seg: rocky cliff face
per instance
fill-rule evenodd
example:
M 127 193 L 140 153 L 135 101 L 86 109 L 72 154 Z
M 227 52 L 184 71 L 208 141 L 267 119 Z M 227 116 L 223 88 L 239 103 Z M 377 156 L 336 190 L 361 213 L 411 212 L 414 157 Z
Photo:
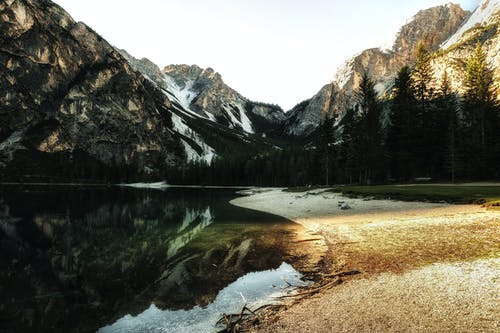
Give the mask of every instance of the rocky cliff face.
M 225 84 L 220 74 L 209 68 L 204 69 L 194 65 L 169 65 L 162 70 L 148 59 L 137 59 L 121 49 L 120 52 L 136 70 L 142 73 L 145 77 L 154 82 L 164 90 L 171 101 L 178 107 L 195 115 L 235 130 L 251 134 L 273 134 L 286 118 L 285 114 L 279 106 L 250 101 Z
M 477 40 L 482 43 L 495 74 L 496 85 L 499 86 L 498 0 L 485 0 L 467 22 L 469 14 L 453 3 L 421 11 L 401 29 L 391 50 L 369 49 L 350 59 L 338 72 L 334 81 L 326 85 L 312 98 L 299 104 L 286 114 L 277 106 L 250 101 L 225 84 L 220 75 L 210 68 L 204 69 L 197 66 L 171 65 L 162 70 L 147 59 L 135 59 L 124 51 L 115 49 L 83 23 L 76 22 L 62 9 L 48 0 L 7 0 L 0 3 L 0 160 L 0 178 L 16 179 L 21 175 L 62 175 L 68 178 L 124 177 L 112 170 L 121 169 L 126 175 L 156 173 L 168 167 L 188 161 L 202 160 L 208 163 L 223 150 L 262 147 L 270 144 L 262 136 L 286 134 L 299 135 L 311 133 L 326 115 L 339 115 L 354 102 L 353 92 L 365 70 L 375 79 L 378 92 L 382 95 L 389 90 L 395 74 L 400 67 L 413 61 L 417 44 L 421 39 L 434 51 L 443 46 L 433 59 L 437 82 L 445 70 L 451 79 L 453 87 L 460 90 L 465 62 Z
M 184 108 L 225 126 L 249 133 L 267 134 L 281 124 L 285 117 L 283 110 L 278 106 L 254 102 L 242 96 L 224 83 L 219 73 L 210 68 L 203 69 L 195 65 L 171 65 L 164 68 L 165 78 L 168 88 L 173 94 L 173 99 L 178 101 Z
M 477 43 L 481 44 L 490 67 L 493 71 L 494 84 L 496 87 L 496 98 L 500 101 L 500 0 L 484 0 L 478 7 L 463 26 L 442 45 L 442 49 L 434 56 L 431 63 L 434 70 L 434 79 L 438 85 L 445 72 L 446 72 L 451 84 L 452 89 L 463 94 L 463 83 L 465 79 L 465 67 L 467 60 L 472 55 Z
M 153 88 L 151 84 L 135 71 L 115 49 L 83 23 L 77 23 L 60 7 L 47 0 L 8 0 L 0 3 L 0 78 L 0 169 L 4 171 L 10 165 L 26 173 L 43 171 L 36 168 L 53 168 L 50 164 L 44 163 L 57 156 L 69 162 L 81 155 L 87 160 L 94 160 L 99 166 L 127 166 L 140 173 L 148 173 L 160 165 L 172 163 L 182 158 L 182 153 L 177 150 L 178 143 L 168 129 L 172 125 L 168 110 L 171 106 L 169 99 Z M 79 174 L 75 176 L 91 176 Z
M 287 121 L 287 133 L 295 135 L 306 134 L 313 130 L 326 115 L 333 116 L 343 113 L 354 101 L 353 92 L 359 84 L 363 74 L 366 70 L 375 81 L 377 90 L 381 96 L 390 88 L 394 76 L 403 65 L 410 64 L 415 58 L 415 51 L 420 39 L 431 49 L 436 50 L 445 41 L 454 34 L 469 16 L 470 12 L 464 11 L 459 5 L 449 4 L 420 11 L 405 25 L 399 31 L 391 50 L 382 50 L 378 48 L 367 49 L 349 60 L 338 70 L 333 81 L 321 89 L 308 103 L 304 103 L 299 109 L 292 110 Z
M 195 65 L 168 65 L 163 70 L 146 58 L 137 59 L 121 49 L 120 52 L 136 70 L 142 73 L 146 78 L 159 86 L 167 95 L 175 107 L 193 116 L 200 117 L 233 130 L 248 134 L 257 134 L 258 136 L 279 135 L 286 116 L 280 106 L 252 101 L 244 97 L 224 83 L 220 74 L 209 68 L 203 69 Z
M 219 75 L 212 70 L 181 66 L 178 73 L 171 67 L 167 75 L 147 59 L 136 60 L 124 51 L 115 49 L 83 23 L 74 21 L 63 9 L 48 0 L 7 0 L 0 3 L 0 159 L 0 179 L 23 180 L 57 177 L 61 182 L 78 178 L 98 180 L 119 181 L 133 177 L 151 177 L 163 173 L 165 169 L 189 161 L 202 160 L 208 163 L 230 144 L 236 149 L 255 149 L 265 146 L 266 142 L 257 142 L 248 133 L 268 131 L 269 126 L 277 126 L 285 116 L 280 108 L 250 102 L 225 85 Z

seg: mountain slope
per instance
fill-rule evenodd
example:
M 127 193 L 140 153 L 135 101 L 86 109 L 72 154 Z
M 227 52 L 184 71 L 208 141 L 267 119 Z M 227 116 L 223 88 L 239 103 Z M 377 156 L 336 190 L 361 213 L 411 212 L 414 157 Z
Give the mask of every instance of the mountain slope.
M 177 167 L 188 161 L 201 160 L 210 163 L 213 157 L 225 153 L 228 149 L 257 150 L 269 146 L 267 142 L 248 133 L 257 129 L 247 127 L 248 132 L 243 131 L 245 118 L 241 115 L 240 128 L 234 123 L 231 129 L 184 107 L 165 80 L 165 74 L 154 65 L 146 60 L 132 64 L 126 57 L 83 23 L 74 21 L 62 8 L 47 0 L 8 0 L 0 3 L 0 124 L 0 179 L 36 181 L 43 179 L 65 181 L 77 179 L 119 181 L 135 178 L 156 177 L 173 167 Z M 258 109 L 258 104 L 251 104 L 250 110 Z M 283 116 L 277 110 L 277 119 Z
M 195 65 L 169 65 L 162 70 L 146 58 L 137 59 L 123 50 L 119 50 L 136 70 L 165 90 L 170 100 L 179 107 L 186 111 L 230 128 L 251 134 L 267 135 L 272 134 L 279 128 L 286 117 L 284 112 L 279 106 L 251 101 L 244 97 L 224 83 L 220 74 L 216 72 L 211 68 L 203 69 Z
M 468 17 L 470 13 L 463 10 L 459 5 L 450 4 L 419 11 L 407 24 L 400 29 L 391 50 L 382 50 L 378 48 L 367 49 L 349 60 L 338 70 L 333 81 L 326 85 L 306 103 L 299 108 L 292 109 L 287 120 L 286 130 L 287 134 L 300 135 L 310 133 L 326 115 L 333 116 L 343 113 L 347 108 L 353 104 L 355 98 L 354 91 L 358 85 L 364 72 L 367 71 L 374 78 L 377 90 L 381 96 L 390 88 L 394 75 L 404 65 L 412 62 L 415 57 L 415 51 L 419 41 L 423 40 L 427 47 L 431 49 L 436 49 L 453 34 L 454 34 Z
M 496 97 L 500 101 L 500 0 L 484 0 L 473 13 L 467 22 L 452 36 L 442 45 L 442 49 L 434 56 L 431 63 L 434 70 L 434 74 L 436 82 L 440 81 L 446 71 L 452 87 L 456 91 L 460 93 L 464 92 L 465 69 L 466 61 L 472 54 L 477 44 L 480 43 L 486 55 L 486 59 L 490 67 L 493 71 L 494 84 L 496 88 Z
M 219 73 L 210 68 L 203 69 L 195 65 L 171 65 L 164 68 L 165 78 L 168 88 L 173 94 L 173 98 L 180 102 L 185 109 L 190 110 L 220 124 L 249 133 L 268 134 L 286 118 L 282 109 L 278 106 L 254 102 L 247 99 L 224 83 Z
M 470 29 L 477 25 L 482 25 L 487 21 L 496 13 L 500 10 L 500 1 L 496 0 L 483 0 L 480 4 L 475 10 L 466 22 L 462 25 L 458 31 L 449 38 L 442 46 L 443 49 L 447 49 L 459 40 Z
M 223 82 L 221 76 L 210 68 L 202 69 L 195 65 L 175 65 L 167 66 L 163 71 L 156 65 L 146 58 L 136 59 L 124 50 L 119 51 L 128 60 L 132 67 L 138 71 L 171 101 L 172 121 L 173 125 L 172 130 L 180 137 L 180 141 L 186 153 L 187 162 L 202 161 L 210 164 L 214 156 L 232 154 L 238 151 L 256 152 L 274 147 L 274 143 L 268 141 L 266 136 L 278 136 L 285 116 L 281 108 L 277 106 L 250 101 L 242 96 Z
M 77 23 L 61 8 L 50 1 L 20 0 L 10 0 L 0 4 L 0 28 L 2 35 L 0 42 L 0 102 L 2 106 L 0 113 L 0 169 L 9 174 L 16 173 L 65 174 L 64 164 L 75 172 L 71 177 L 97 177 L 96 169 L 114 166 L 130 168 L 139 173 L 147 173 L 163 164 L 174 163 L 182 158 L 178 143 L 167 129 L 172 125 L 167 111 L 171 106 L 170 101 L 155 90 L 150 83 L 132 69 L 127 62 L 115 49 L 83 23 Z M 84 161 L 93 161 L 92 166 L 84 167 Z M 90 169 L 78 172 L 76 168 Z

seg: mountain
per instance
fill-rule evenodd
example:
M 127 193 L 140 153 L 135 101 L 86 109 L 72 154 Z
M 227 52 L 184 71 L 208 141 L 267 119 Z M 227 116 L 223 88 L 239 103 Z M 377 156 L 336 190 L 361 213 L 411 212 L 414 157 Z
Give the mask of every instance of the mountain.
M 211 68 L 202 69 L 196 65 L 168 65 L 163 70 L 146 58 L 136 59 L 124 50 L 119 50 L 136 70 L 142 73 L 145 77 L 154 82 L 167 92 L 169 99 L 179 107 L 191 113 L 230 128 L 251 134 L 269 135 L 277 131 L 281 126 L 286 117 L 284 112 L 279 106 L 251 101 L 240 94 L 225 84 L 220 74 L 216 72 Z
M 271 127 L 280 122 L 284 115 L 280 108 L 250 102 L 223 84 L 219 75 L 210 70 L 195 69 L 196 77 L 188 90 L 180 86 L 191 78 L 180 79 L 168 76 L 155 65 L 145 59 L 133 62 L 126 54 L 116 49 L 83 23 L 74 21 L 62 8 L 48 0 L 8 0 L 0 3 L 0 106 L 0 178 L 18 181 L 22 179 L 30 181 L 54 177 L 63 181 L 79 179 L 118 181 L 134 178 L 156 177 L 189 161 L 200 160 L 210 163 L 214 156 L 223 154 L 232 149 L 250 151 L 269 145 L 261 137 Z M 192 104 L 186 104 L 186 95 L 193 89 L 198 89 Z M 218 113 L 212 94 L 224 94 L 218 102 L 224 110 Z M 199 109 L 205 104 L 207 113 Z
M 162 165 L 174 164 L 183 158 L 179 143 L 168 129 L 172 127 L 169 111 L 171 102 L 130 66 L 128 62 L 109 44 L 83 23 L 74 21 L 62 8 L 47 0 L 11 0 L 0 3 L 0 29 L 2 33 L 0 41 L 0 105 L 0 175 L 58 174 L 73 177 L 93 178 L 105 167 L 119 166 L 146 174 Z M 74 174 L 66 174 L 70 168 Z
M 288 140 L 288 135 L 303 136 L 311 134 L 324 117 L 341 115 L 354 101 L 354 93 L 363 72 L 367 70 L 376 82 L 376 88 L 382 98 L 390 91 L 395 73 L 402 66 L 414 61 L 417 43 L 421 40 L 434 52 L 432 61 L 437 83 L 445 70 L 454 88 L 460 91 L 465 62 L 477 42 L 482 43 L 495 74 L 496 85 L 499 86 L 498 0 L 485 0 L 472 15 L 457 5 L 449 4 L 420 11 L 400 30 L 390 51 L 377 48 L 365 50 L 348 61 L 340 68 L 332 82 L 326 85 L 313 97 L 296 105 L 290 112 L 286 113 L 278 106 L 251 101 L 224 83 L 220 74 L 209 68 L 204 69 L 194 65 L 171 65 L 162 69 L 147 59 L 138 59 L 112 46 L 84 23 L 76 22 L 60 7 L 48 0 L 9 0 L 0 2 L 0 180 L 56 180 L 65 181 L 78 179 L 115 181 L 167 177 L 171 170 L 184 166 L 186 162 L 203 161 L 209 165 L 216 156 L 233 156 L 239 152 L 258 154 Z
M 465 77 L 465 70 L 466 60 L 470 58 L 477 44 L 480 43 L 486 55 L 486 59 L 490 67 L 493 71 L 494 84 L 497 92 L 497 99 L 500 100 L 500 0 L 484 0 L 473 13 L 460 29 L 445 42 L 443 43 L 440 51 L 436 53 L 431 62 L 434 72 L 435 81 L 438 83 L 446 71 L 452 88 L 460 93 L 464 92 L 464 88 L 463 84 Z
M 202 69 L 195 65 L 171 65 L 164 68 L 167 85 L 172 89 L 176 99 L 187 109 L 205 116 L 209 119 L 234 129 L 239 129 L 249 133 L 262 133 L 266 134 L 284 121 L 286 115 L 279 106 L 250 101 L 224 83 L 219 73 L 210 68 Z
M 290 111 L 286 123 L 286 133 L 294 135 L 301 135 L 311 133 L 326 116 L 335 116 L 341 114 L 354 103 L 355 96 L 354 92 L 359 83 L 364 72 L 367 71 L 375 81 L 378 94 L 382 95 L 390 89 L 395 74 L 403 65 L 410 64 L 415 58 L 415 51 L 419 41 L 422 40 L 426 46 L 432 50 L 438 49 L 440 45 L 453 35 L 471 14 L 459 6 L 454 4 L 448 4 L 420 11 L 407 23 L 401 28 L 390 50 L 383 50 L 379 48 L 373 48 L 365 50 L 347 61 L 337 72 L 333 81 L 326 85 L 312 98 L 299 104 Z

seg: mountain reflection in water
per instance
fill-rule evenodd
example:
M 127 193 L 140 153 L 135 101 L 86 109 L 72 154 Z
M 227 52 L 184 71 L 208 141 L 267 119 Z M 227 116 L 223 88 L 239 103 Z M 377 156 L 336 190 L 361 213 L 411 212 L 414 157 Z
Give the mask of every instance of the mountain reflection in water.
M 121 188 L 29 187 L 3 187 L 0 196 L 0 332 L 20 332 L 25 331 L 48 332 L 59 331 L 92 332 L 117 320 L 127 314 L 136 315 L 151 307 L 165 310 L 188 309 L 209 304 L 223 288 L 248 272 L 277 268 L 286 256 L 287 234 L 293 233 L 293 224 L 279 217 L 231 206 L 227 202 L 236 195 L 230 190 L 172 189 L 162 191 Z

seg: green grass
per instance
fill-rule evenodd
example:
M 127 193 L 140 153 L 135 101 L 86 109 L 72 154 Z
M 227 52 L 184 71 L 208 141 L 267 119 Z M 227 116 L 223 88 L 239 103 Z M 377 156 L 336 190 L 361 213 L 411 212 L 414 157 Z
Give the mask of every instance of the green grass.
M 490 208 L 496 209 L 500 209 L 500 186 L 482 186 L 478 185 L 468 186 L 440 185 L 409 185 L 405 186 L 391 185 L 381 185 L 377 186 L 342 186 L 334 187 L 333 191 L 340 192 L 348 196 L 371 196 L 381 199 L 396 199 L 406 201 L 424 201 L 439 202 L 443 201 L 451 203 L 473 203 L 482 204 Z
M 324 188 L 329 188 L 326 186 L 296 186 L 294 187 L 289 187 L 283 190 L 284 192 L 299 193 L 317 189 Z

